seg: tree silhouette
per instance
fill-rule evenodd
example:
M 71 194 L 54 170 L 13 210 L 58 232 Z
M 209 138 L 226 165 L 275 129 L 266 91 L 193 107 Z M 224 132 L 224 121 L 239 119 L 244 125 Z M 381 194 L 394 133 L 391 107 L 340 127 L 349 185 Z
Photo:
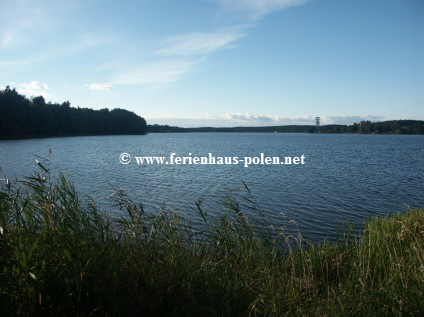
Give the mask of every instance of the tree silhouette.
M 0 138 L 13 138 L 36 137 L 88 135 L 104 135 L 117 134 L 121 135 L 130 134 L 147 134 L 147 127 L 145 119 L 132 112 L 122 109 L 114 109 L 110 111 L 107 109 L 95 110 L 88 108 L 72 108 L 69 101 L 60 104 L 56 103 L 46 103 L 44 97 L 40 96 L 33 97 L 29 99 L 7 86 L 4 90 L 0 90 Z

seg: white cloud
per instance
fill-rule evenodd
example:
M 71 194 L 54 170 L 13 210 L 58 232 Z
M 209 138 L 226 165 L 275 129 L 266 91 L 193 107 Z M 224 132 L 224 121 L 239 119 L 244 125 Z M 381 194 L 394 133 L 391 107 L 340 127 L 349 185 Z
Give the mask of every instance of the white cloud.
M 246 14 L 253 19 L 257 19 L 267 14 L 283 9 L 294 6 L 306 4 L 305 3 L 310 0 L 218 0 L 223 6 L 226 9 L 230 11 L 239 11 Z
M 204 114 L 204 116 L 181 116 L 181 113 L 166 113 L 154 114 L 147 116 L 149 123 L 165 124 L 183 127 L 218 127 L 255 126 L 271 126 L 294 125 L 304 125 L 315 126 L 315 116 L 306 115 L 302 116 L 283 117 L 283 116 L 256 114 L 247 112 L 245 113 L 228 113 L 224 115 L 220 115 Z M 320 116 L 321 120 L 321 125 L 334 124 L 348 124 L 358 123 L 362 121 L 369 120 L 374 122 L 379 121 L 386 120 L 387 117 L 371 115 L 350 115 L 346 116 Z
M 91 90 L 95 90 L 108 91 L 112 89 L 112 85 L 111 84 L 103 83 L 92 83 L 86 86 Z
M 300 116 L 288 117 L 257 114 L 247 112 L 245 113 L 226 113 L 223 117 L 224 119 L 234 121 L 254 123 L 261 124 L 266 123 L 271 125 L 284 124 L 298 124 L 315 125 L 315 116 Z M 320 120 L 321 124 L 351 124 L 355 122 L 366 121 L 366 120 L 375 121 L 383 120 L 385 118 L 381 116 L 367 115 L 351 115 L 349 116 L 320 116 Z
M 209 54 L 222 49 L 234 48 L 238 46 L 235 42 L 243 37 L 247 35 L 241 28 L 235 28 L 237 27 L 226 30 L 207 32 L 196 32 L 174 36 L 169 38 L 164 41 L 165 47 L 154 52 L 155 55 L 174 56 L 186 56 L 204 54 Z
M 257 122 L 282 123 L 291 123 L 295 122 L 299 123 L 303 122 L 307 123 L 315 120 L 315 117 L 308 116 L 286 117 L 275 115 L 271 115 L 255 114 L 248 112 L 244 113 L 226 113 L 224 116 L 225 119 L 243 121 Z
M 111 76 L 110 81 L 112 85 L 143 85 L 152 88 L 161 88 L 168 87 L 177 81 L 181 80 L 190 73 L 194 71 L 197 64 L 201 62 L 201 60 L 188 60 L 177 59 L 173 60 L 164 60 L 148 64 L 132 70 L 123 71 Z
M 225 119 L 233 120 L 246 121 L 269 122 L 272 122 L 279 121 L 280 117 L 276 116 L 261 115 L 255 114 L 248 112 L 244 113 L 227 113 L 224 115 Z
M 25 83 L 19 84 L 17 89 L 19 93 L 21 93 L 28 96 L 42 96 L 46 98 L 50 96 L 48 92 L 47 91 L 49 90 L 49 86 L 45 83 L 44 83 L 37 81 L 32 81 L 29 83 Z
M 351 124 L 355 122 L 366 121 L 379 121 L 384 119 L 384 117 L 382 116 L 368 115 L 349 115 L 345 116 L 321 116 L 320 118 L 321 124 Z

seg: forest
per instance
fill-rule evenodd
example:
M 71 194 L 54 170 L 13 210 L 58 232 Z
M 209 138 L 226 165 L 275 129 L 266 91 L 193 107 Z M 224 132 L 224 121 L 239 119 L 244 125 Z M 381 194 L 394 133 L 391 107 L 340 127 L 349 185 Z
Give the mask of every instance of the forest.
M 111 110 L 107 109 L 95 110 L 88 108 L 71 107 L 69 100 L 61 104 L 48 102 L 48 104 L 42 96 L 33 97 L 29 99 L 7 86 L 4 90 L 0 90 L 0 138 L 6 139 L 13 138 L 28 138 L 62 136 L 103 135 L 138 135 L 147 133 L 147 127 L 145 119 L 132 112 L 122 109 L 115 109 Z
M 186 128 L 159 124 L 147 125 L 145 119 L 127 110 L 117 108 L 112 110 L 107 109 L 95 110 L 89 108 L 71 107 L 70 102 L 66 101 L 61 104 L 48 102 L 41 96 L 28 98 L 7 86 L 4 90 L 0 90 L 0 139 L 49 137 L 62 136 L 107 135 L 140 135 L 148 133 L 202 132 L 249 132 L 296 133 L 381 134 L 424 134 L 424 120 L 396 120 L 377 122 L 363 121 L 349 125 L 341 125 L 335 124 L 323 125 L 318 128 L 314 125 L 295 125 L 248 127 L 208 127 Z
M 226 132 L 246 132 L 289 133 L 326 133 L 349 134 L 424 134 L 424 121 L 416 120 L 392 120 L 390 121 L 375 122 L 367 121 L 363 121 L 349 125 L 339 125 L 333 124 L 327 125 L 323 125 L 318 128 L 314 125 L 295 125 L 273 126 L 249 127 L 244 126 L 236 127 L 209 127 L 183 128 L 166 125 L 148 125 L 148 132 Z

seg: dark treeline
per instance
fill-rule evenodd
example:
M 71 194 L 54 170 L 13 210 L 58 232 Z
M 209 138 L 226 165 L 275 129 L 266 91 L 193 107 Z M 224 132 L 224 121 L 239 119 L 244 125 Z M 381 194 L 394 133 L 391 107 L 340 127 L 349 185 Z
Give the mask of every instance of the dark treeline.
M 42 96 L 27 98 L 8 86 L 5 90 L 0 90 L 0 138 L 18 138 L 64 136 L 97 135 L 134 135 L 150 133 L 187 132 L 256 132 L 299 133 L 314 133 L 318 131 L 315 125 L 296 125 L 253 127 L 214 127 L 184 128 L 166 125 L 146 125 L 146 120 L 132 112 L 122 109 L 107 109 L 95 110 L 88 108 L 77 108 L 71 107 L 69 101 L 63 102 L 62 104 L 46 102 Z M 348 133 L 371 134 L 424 134 L 424 121 L 414 120 L 393 120 L 381 122 L 364 121 L 350 125 L 324 125 L 319 128 L 319 133 Z
M 147 125 L 147 132 L 150 133 L 165 133 L 184 132 L 188 132 L 187 129 L 179 127 L 166 125 L 161 125 L 155 124 L 153 125 Z
M 390 120 L 392 121 L 375 122 L 367 121 L 363 121 L 359 123 L 354 123 L 353 125 L 343 126 L 334 126 L 335 133 L 350 133 L 373 134 L 424 134 L 424 121 L 420 120 Z M 333 131 L 330 131 L 326 133 L 333 133 Z M 321 129 L 324 131 L 326 129 Z
M 391 120 L 393 121 L 376 122 L 364 121 L 350 125 L 324 125 L 319 127 L 319 133 L 335 133 L 382 134 L 424 134 L 424 121 L 414 120 Z M 317 129 L 315 125 L 295 125 L 275 126 L 253 127 L 210 127 L 188 128 L 182 128 L 156 125 L 154 129 L 149 129 L 149 132 L 256 132 L 299 133 L 316 133 Z
M 34 97 L 29 99 L 7 86 L 5 90 L 0 90 L 0 138 L 18 138 L 37 137 L 60 136 L 95 135 L 113 135 L 136 134 L 143 134 L 147 133 L 147 128 L 145 119 L 132 112 L 122 109 L 115 109 L 111 110 L 107 109 L 95 110 L 87 108 L 77 108 L 71 107 L 69 101 L 63 102 L 62 104 L 46 102 L 42 96 Z

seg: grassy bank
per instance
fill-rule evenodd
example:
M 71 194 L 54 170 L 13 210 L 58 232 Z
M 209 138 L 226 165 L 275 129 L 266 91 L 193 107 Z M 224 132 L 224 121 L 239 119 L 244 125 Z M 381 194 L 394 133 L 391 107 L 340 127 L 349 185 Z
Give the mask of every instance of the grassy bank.
M 190 222 L 171 210 L 163 209 L 154 214 L 145 213 L 142 206 L 134 203 L 121 193 L 112 196 L 116 206 L 127 212 L 128 217 L 118 220 L 112 219 L 92 201 L 80 201 L 73 185 L 64 176 L 53 182 L 48 172 L 40 163 L 40 172 L 24 181 L 20 188 L 3 183 L 0 194 L 0 315 L 137 316 L 218 316 L 347 315 L 351 316 L 410 315 L 424 315 L 424 210 L 413 210 L 401 215 L 369 220 L 359 239 L 349 239 L 348 235 L 338 243 L 314 245 L 305 244 L 300 234 L 292 235 L 283 230 L 269 226 L 259 212 L 257 217 L 247 217 L 237 200 L 230 196 L 223 203 L 223 210 L 217 218 L 207 214 L 199 203 L 198 212 L 204 223 L 202 231 L 194 229 Z M 245 200 L 254 207 L 254 202 L 248 195 Z M 259 225 L 265 226 L 263 230 L 253 230 Z

